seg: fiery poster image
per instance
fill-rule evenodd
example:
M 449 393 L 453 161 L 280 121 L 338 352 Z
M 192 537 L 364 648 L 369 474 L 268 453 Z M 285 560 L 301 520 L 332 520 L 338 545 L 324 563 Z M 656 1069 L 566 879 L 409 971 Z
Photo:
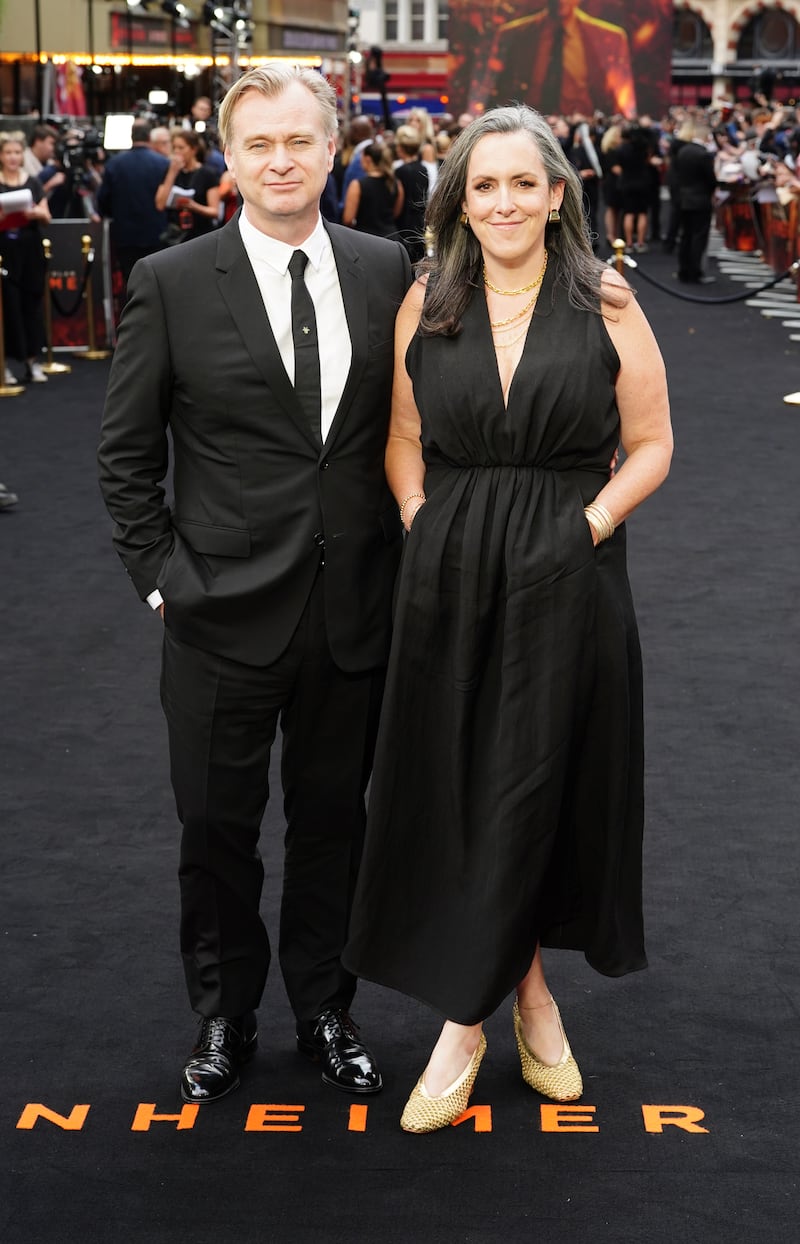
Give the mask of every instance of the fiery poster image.
M 546 114 L 591 116 L 597 111 L 609 116 L 661 115 L 669 105 L 673 8 L 671 0 L 557 0 L 451 0 L 449 12 L 449 91 L 452 111 L 479 113 L 487 108 L 514 102 L 525 102 Z

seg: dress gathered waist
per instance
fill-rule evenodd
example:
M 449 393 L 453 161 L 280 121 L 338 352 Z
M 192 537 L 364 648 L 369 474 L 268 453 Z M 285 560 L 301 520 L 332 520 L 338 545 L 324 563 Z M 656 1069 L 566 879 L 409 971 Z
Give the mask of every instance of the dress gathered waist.
M 580 477 L 596 476 L 605 483 L 609 477 L 609 468 L 605 466 L 574 465 L 566 467 L 559 467 L 539 462 L 502 462 L 454 461 L 439 458 L 426 462 L 426 471 L 445 470 L 500 470 L 505 471 L 528 470 L 533 471 L 537 470 L 551 472 L 563 475 L 576 475 Z

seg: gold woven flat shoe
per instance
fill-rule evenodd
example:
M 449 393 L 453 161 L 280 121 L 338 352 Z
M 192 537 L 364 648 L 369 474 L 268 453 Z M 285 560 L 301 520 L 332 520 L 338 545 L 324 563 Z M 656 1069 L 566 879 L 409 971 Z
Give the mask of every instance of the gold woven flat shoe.
M 566 1036 L 556 1001 L 551 999 L 563 1039 L 564 1049 L 562 1056 L 557 1064 L 551 1065 L 542 1062 L 530 1048 L 525 1039 L 518 1002 L 514 1004 L 513 1012 L 514 1026 L 523 1078 L 527 1084 L 543 1095 L 555 1101 L 566 1102 L 579 1098 L 583 1091 L 582 1077 Z
M 416 1133 L 426 1133 L 448 1126 L 463 1113 L 467 1106 L 479 1068 L 487 1047 L 485 1036 L 482 1032 L 478 1045 L 464 1072 L 439 1096 L 429 1096 L 424 1084 L 424 1074 L 420 1077 L 407 1102 L 401 1118 L 401 1127 L 406 1131 Z

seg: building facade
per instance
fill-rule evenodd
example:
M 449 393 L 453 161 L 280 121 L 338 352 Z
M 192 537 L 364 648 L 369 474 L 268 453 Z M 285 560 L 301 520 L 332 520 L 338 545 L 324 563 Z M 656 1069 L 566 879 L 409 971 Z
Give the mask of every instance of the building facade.
M 344 115 L 362 108 L 377 113 L 386 105 L 394 112 L 422 103 L 432 112 L 448 112 L 448 0 L 255 0 L 216 5 L 208 0 L 142 0 L 135 4 L 111 0 L 0 0 L 0 110 L 7 115 L 65 112 L 59 104 L 72 98 L 77 110 L 82 99 L 87 116 L 130 109 L 153 90 L 165 90 L 178 111 L 185 111 L 199 93 L 218 98 L 241 67 L 265 59 L 303 60 L 322 69 L 337 86 Z M 674 0 L 670 97 L 663 103 L 706 104 L 717 98 L 748 99 L 761 84 L 769 97 L 791 103 L 800 95 L 800 0 Z M 375 63 L 387 76 L 384 101 L 375 80 Z M 608 14 L 624 18 L 625 3 L 610 0 Z M 476 6 L 485 9 L 493 0 L 476 0 Z M 530 0 L 531 11 L 544 0 Z
M 82 94 L 88 115 L 129 109 L 152 90 L 165 90 L 183 112 L 198 94 L 219 97 L 239 68 L 258 61 L 284 58 L 321 67 L 342 88 L 347 64 L 348 7 L 346 0 L 213 0 L 141 0 L 137 3 L 113 0 L 0 0 L 0 112 L 21 116 L 36 108 L 44 113 L 64 111 L 58 108 L 59 83 L 67 66 L 76 98 Z
M 676 0 L 673 14 L 671 96 L 664 103 L 706 104 L 717 98 L 749 99 L 758 74 L 765 75 L 765 85 L 772 85 L 774 98 L 788 102 L 800 97 L 800 0 Z M 447 110 L 447 0 L 353 0 L 360 5 L 358 31 L 362 47 L 377 45 L 383 49 L 385 70 L 391 75 L 387 86 L 393 105 L 423 95 L 442 110 Z M 625 27 L 625 5 L 622 1 L 605 7 Z M 537 0 L 530 0 L 530 10 L 541 7 Z M 367 91 L 367 105 L 374 106 Z

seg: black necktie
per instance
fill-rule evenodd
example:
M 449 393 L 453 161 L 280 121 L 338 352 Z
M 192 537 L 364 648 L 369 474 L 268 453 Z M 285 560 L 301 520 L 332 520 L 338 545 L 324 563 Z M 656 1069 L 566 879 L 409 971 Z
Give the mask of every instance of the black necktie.
M 302 250 L 295 250 L 288 265 L 292 281 L 291 296 L 292 327 L 295 356 L 295 391 L 314 435 L 321 443 L 321 396 L 319 355 L 316 320 L 313 303 L 304 279 L 304 272 L 307 262 L 307 256 Z
M 561 96 L 563 75 L 564 29 L 559 19 L 553 30 L 553 45 L 551 49 L 548 67 L 541 91 L 541 110 L 546 113 L 560 113 Z

